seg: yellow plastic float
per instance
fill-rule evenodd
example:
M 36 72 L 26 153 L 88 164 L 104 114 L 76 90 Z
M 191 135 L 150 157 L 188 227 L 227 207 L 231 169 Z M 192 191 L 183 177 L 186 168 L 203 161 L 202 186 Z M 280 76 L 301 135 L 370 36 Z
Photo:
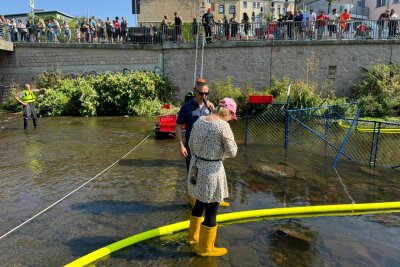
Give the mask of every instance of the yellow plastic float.
M 400 134 L 400 128 L 381 128 L 379 131 L 380 133 L 389 134 Z M 360 132 L 365 132 L 369 133 L 378 132 L 378 131 L 377 127 L 374 131 L 374 128 L 368 128 L 356 127 L 356 128 L 352 130 L 356 130 Z M 341 121 L 337 124 L 342 128 L 348 129 L 351 127 L 348 125 L 344 125 L 342 121 Z
M 343 204 L 335 205 L 312 206 L 298 207 L 277 208 L 245 211 L 222 214 L 217 216 L 217 222 L 238 221 L 250 220 L 294 218 L 302 218 L 328 216 L 350 216 L 364 214 L 391 212 L 400 212 L 400 202 L 386 202 L 382 203 Z M 178 223 L 167 225 L 138 234 L 132 236 L 116 242 L 90 253 L 64 266 L 71 267 L 84 266 L 123 248 L 127 247 L 145 240 L 183 230 L 189 228 L 189 221 L 184 221 Z

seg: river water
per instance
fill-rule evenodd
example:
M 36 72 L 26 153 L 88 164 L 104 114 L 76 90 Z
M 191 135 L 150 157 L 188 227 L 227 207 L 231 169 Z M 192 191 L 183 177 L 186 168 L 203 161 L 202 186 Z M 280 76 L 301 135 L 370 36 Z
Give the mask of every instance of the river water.
M 99 248 L 134 234 L 168 224 L 189 219 L 190 208 L 186 201 L 185 164 L 179 154 L 175 140 L 155 140 L 151 130 L 156 118 L 123 118 L 117 117 L 77 118 L 72 117 L 42 118 L 38 129 L 22 130 L 22 115 L 0 114 L 0 236 L 27 220 L 101 172 L 141 142 L 149 134 L 145 142 L 110 169 L 79 190 L 44 213 L 0 240 L 0 261 L 2 266 L 61 266 Z M 292 219 L 264 220 L 220 225 L 217 243 L 229 249 L 228 256 L 217 258 L 198 258 L 185 243 L 186 231 L 143 242 L 125 249 L 97 262 L 96 266 L 400 266 L 400 216 L 397 212 L 370 215 Z M 221 208 L 219 213 L 275 207 L 352 203 L 398 201 L 400 197 L 400 171 L 379 168 L 374 174 L 369 174 L 358 164 L 347 162 L 340 162 L 337 174 L 329 167 L 333 159 L 304 152 L 291 151 L 286 155 L 281 148 L 256 145 L 239 145 L 238 157 L 225 161 L 229 187 L 231 207 Z M 279 179 L 265 177 L 253 170 L 262 164 L 285 169 L 292 177 Z M 244 140 L 244 122 L 232 122 L 236 140 Z M 282 229 L 289 229 L 295 235 L 286 235 Z

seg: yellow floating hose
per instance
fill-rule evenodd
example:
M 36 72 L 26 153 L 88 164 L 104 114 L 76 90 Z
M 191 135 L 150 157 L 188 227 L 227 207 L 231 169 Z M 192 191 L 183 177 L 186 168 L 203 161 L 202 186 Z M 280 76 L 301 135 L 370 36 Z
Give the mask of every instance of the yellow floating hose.
M 217 222 L 238 221 L 258 219 L 263 219 L 298 218 L 302 218 L 326 216 L 348 216 L 364 214 L 391 212 L 400 212 L 400 202 L 385 202 L 381 203 L 346 204 L 332 205 L 296 207 L 266 209 L 245 211 L 222 214 L 217 216 Z M 145 240 L 183 230 L 189 228 L 189 221 L 184 221 L 178 223 L 167 225 L 138 234 L 132 236 L 108 245 L 84 256 L 66 265 L 66 267 L 71 267 L 84 266 L 123 248 L 127 247 Z
M 400 134 L 400 129 L 398 128 L 381 128 L 379 131 L 381 132 L 379 133 L 390 134 Z M 360 132 L 365 132 L 369 133 L 378 132 L 378 130 L 379 129 L 370 128 L 366 128 L 358 127 L 353 130 L 356 130 Z M 342 121 L 341 120 L 338 124 L 339 126 L 343 128 L 348 129 L 351 127 L 347 125 L 344 125 Z

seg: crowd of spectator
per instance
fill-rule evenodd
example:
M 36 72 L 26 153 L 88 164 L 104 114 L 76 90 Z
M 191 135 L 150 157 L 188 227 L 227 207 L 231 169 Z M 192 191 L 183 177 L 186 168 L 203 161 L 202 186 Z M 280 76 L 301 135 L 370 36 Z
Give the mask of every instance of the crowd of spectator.
M 173 20 L 169 22 L 168 15 L 164 16 L 159 26 L 151 24 L 138 27 L 130 27 L 124 15 L 120 20 L 118 16 L 113 19 L 107 18 L 106 20 L 98 19 L 94 16 L 70 22 L 61 22 L 51 17 L 46 19 L 38 18 L 35 23 L 29 18 L 24 22 L 20 20 L 10 19 L 0 16 L 0 38 L 6 39 L 13 42 L 51 42 L 104 43 L 161 43 L 166 41 L 181 42 L 192 41 L 196 38 L 200 28 L 204 28 L 204 34 L 207 42 L 237 40 L 262 39 L 279 39 L 290 40 L 313 39 L 349 39 L 358 37 L 365 38 L 394 38 L 399 37 L 399 19 L 394 9 L 387 10 L 379 16 L 378 20 L 352 20 L 349 12 L 346 8 L 339 15 L 335 8 L 327 15 L 322 9 L 317 14 L 311 9 L 305 14 L 301 9 L 294 12 L 288 11 L 284 14 L 265 22 L 255 22 L 254 17 L 250 18 L 247 13 L 243 13 L 240 20 L 235 12 L 229 19 L 226 14 L 220 19 L 216 21 L 211 9 L 208 9 L 199 22 L 195 17 L 192 23 L 184 23 L 181 16 L 174 12 Z

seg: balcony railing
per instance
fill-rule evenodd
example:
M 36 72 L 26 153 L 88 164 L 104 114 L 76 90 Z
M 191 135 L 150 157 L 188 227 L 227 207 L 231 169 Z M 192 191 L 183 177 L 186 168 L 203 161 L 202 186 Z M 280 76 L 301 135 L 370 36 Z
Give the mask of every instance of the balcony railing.
M 194 43 L 196 39 L 196 34 L 199 33 L 200 41 L 203 36 L 209 42 L 234 42 L 257 41 L 261 42 L 265 41 L 284 40 L 290 41 L 303 40 L 332 40 L 355 39 L 400 39 L 399 20 L 381 21 L 369 20 L 332 21 L 322 20 L 312 22 L 296 22 L 292 21 L 280 22 L 275 21 L 259 23 L 234 23 L 236 24 L 225 23 L 210 25 L 209 30 L 209 34 L 205 34 L 204 26 L 199 24 L 185 24 L 182 26 L 158 27 L 160 26 L 146 27 L 131 27 L 116 33 L 111 29 L 105 29 L 101 28 L 94 31 L 83 31 L 77 30 L 68 34 L 64 29 L 55 30 L 47 29 L 39 31 L 32 29 L 23 32 L 19 31 L 11 35 L 7 34 L 3 35 L 15 42 L 41 42 L 64 43 L 84 43 L 135 44 L 162 44 L 167 42 L 186 43 Z

